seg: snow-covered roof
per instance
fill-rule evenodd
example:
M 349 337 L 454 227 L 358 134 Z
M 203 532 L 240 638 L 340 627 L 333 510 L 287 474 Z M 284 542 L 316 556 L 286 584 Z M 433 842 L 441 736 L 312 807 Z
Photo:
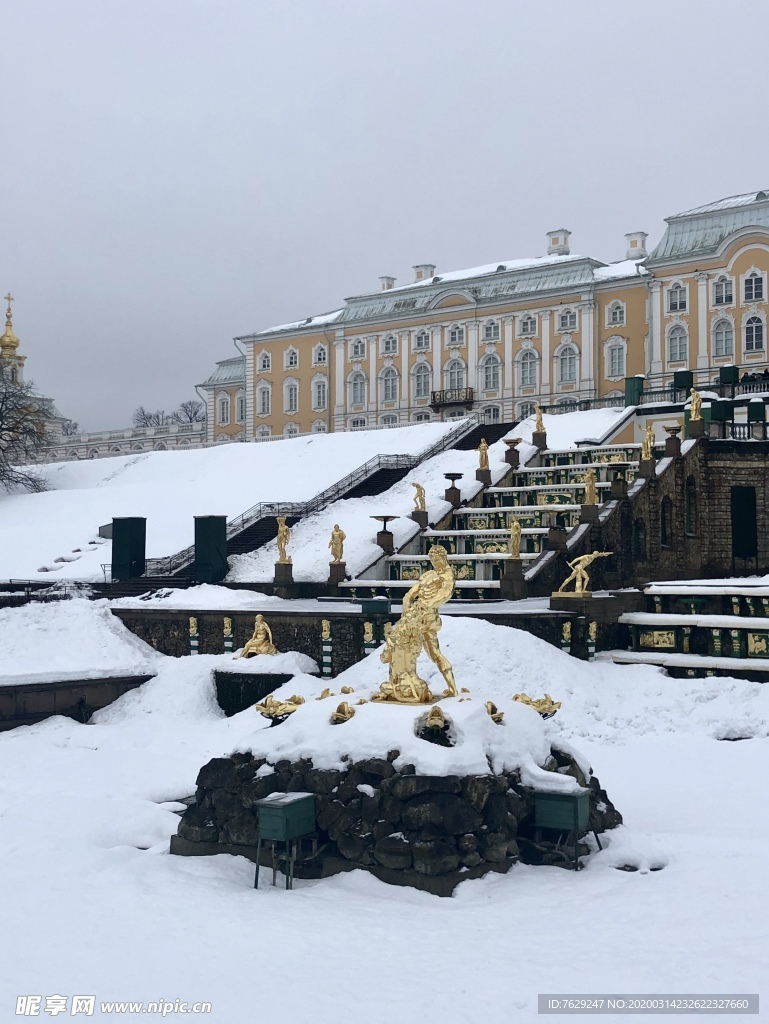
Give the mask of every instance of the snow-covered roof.
M 314 316 L 308 317 L 303 320 L 288 323 L 272 327 L 255 333 L 254 335 L 244 336 L 250 338 L 272 334 L 278 332 L 292 331 L 305 328 L 313 328 L 332 323 L 339 319 L 344 310 L 339 309 L 331 312 Z
M 216 370 L 199 386 L 220 385 L 228 383 L 243 383 L 245 380 L 245 359 L 241 355 L 216 362 Z
M 683 212 L 667 219 L 667 229 L 661 241 L 650 255 L 649 263 L 692 257 L 712 255 L 727 236 L 741 229 L 751 227 L 769 228 L 769 192 L 759 191 L 737 196 L 730 197 Z
M 597 283 L 629 277 L 635 277 L 648 274 L 643 264 L 643 260 L 625 260 L 605 266 L 599 266 L 594 269 L 594 278 Z

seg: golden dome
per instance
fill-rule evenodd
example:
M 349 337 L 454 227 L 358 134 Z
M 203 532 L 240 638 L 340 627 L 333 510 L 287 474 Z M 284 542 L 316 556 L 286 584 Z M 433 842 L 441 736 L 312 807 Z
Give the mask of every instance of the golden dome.
M 11 303 L 14 297 L 9 293 L 4 297 L 7 302 L 6 319 L 4 332 L 0 337 L 0 351 L 6 354 L 6 350 L 11 350 L 15 352 L 19 345 L 19 340 L 13 332 Z

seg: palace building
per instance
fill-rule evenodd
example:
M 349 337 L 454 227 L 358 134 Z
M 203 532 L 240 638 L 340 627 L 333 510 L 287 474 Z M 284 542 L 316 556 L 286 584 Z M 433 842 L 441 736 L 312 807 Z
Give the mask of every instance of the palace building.
M 623 404 L 626 377 L 645 375 L 666 384 L 678 368 L 713 373 L 721 364 L 738 364 L 745 373 L 766 366 L 767 272 L 769 268 L 769 192 L 760 191 L 724 199 L 670 217 L 660 243 L 648 253 L 645 231 L 626 234 L 626 259 L 613 265 L 570 253 L 569 230 L 548 231 L 545 257 L 509 260 L 442 274 L 431 264 L 418 264 L 413 282 L 398 287 L 393 277 L 382 276 L 378 291 L 349 298 L 335 311 L 235 338 L 242 355 L 223 360 L 200 388 L 207 398 L 207 442 L 363 428 L 460 417 L 473 410 L 491 422 L 510 422 L 528 414 L 535 404 L 572 407 L 584 401 Z

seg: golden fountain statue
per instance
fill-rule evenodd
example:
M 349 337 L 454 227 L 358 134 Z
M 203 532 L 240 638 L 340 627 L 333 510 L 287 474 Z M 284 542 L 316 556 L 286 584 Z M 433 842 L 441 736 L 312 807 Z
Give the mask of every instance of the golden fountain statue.
M 343 546 L 346 539 L 346 535 L 341 529 L 337 523 L 333 528 L 330 540 L 328 546 L 331 550 L 333 563 L 341 563 L 343 560 Z
M 560 595 L 571 596 L 584 596 L 589 594 L 589 576 L 586 570 L 589 565 L 598 558 L 610 556 L 614 552 L 604 552 L 594 551 L 566 563 L 572 571 L 556 593 Z M 575 584 L 575 591 L 566 592 L 566 587 L 573 580 Z
M 252 635 L 237 658 L 248 658 L 258 655 L 274 655 L 278 653 L 273 641 L 271 630 L 269 626 L 264 619 L 262 614 L 257 614 L 255 621 L 255 627 Z
M 305 699 L 301 696 L 293 695 L 288 698 L 284 701 L 278 701 L 272 695 L 268 695 L 262 702 L 254 705 L 255 710 L 259 712 L 263 717 L 270 719 L 282 718 L 296 711 L 298 707 L 305 703 Z
M 641 448 L 641 452 L 640 459 L 648 461 L 654 458 L 653 450 L 656 440 L 652 424 L 647 421 L 644 437 Z
M 551 718 L 560 708 L 562 703 L 553 701 L 550 695 L 546 693 L 543 698 L 537 699 L 533 699 L 524 693 L 518 693 L 513 696 L 513 700 L 531 707 L 544 718 Z
M 509 555 L 511 559 L 520 559 L 520 548 L 522 529 L 519 519 L 516 517 L 512 517 L 509 528 L 509 541 L 508 545 Z
M 395 626 L 385 627 L 385 642 L 380 657 L 383 663 L 389 664 L 389 681 L 382 684 L 373 700 L 413 704 L 429 703 L 434 699 L 426 683 L 417 673 L 417 659 L 423 649 L 438 668 L 447 684 L 444 696 L 458 696 L 451 664 L 440 650 L 437 634 L 441 627 L 438 608 L 451 598 L 454 588 L 454 573 L 448 562 L 446 548 L 435 544 L 428 553 L 432 569 L 425 571 L 404 597 L 402 616 Z
M 543 420 L 543 413 L 542 409 L 539 405 L 535 405 L 535 432 L 543 433 L 545 432 L 545 428 Z
M 585 495 L 584 504 L 589 505 L 593 505 L 598 504 L 596 483 L 597 479 L 594 471 L 590 468 L 582 478 L 585 485 Z
M 415 482 L 411 485 L 415 488 L 414 503 L 414 511 L 418 512 L 422 512 L 426 511 L 426 496 L 424 487 L 420 484 Z
M 479 467 L 480 471 L 489 470 L 488 445 L 484 437 L 482 438 L 478 447 L 479 459 Z
M 277 537 L 278 554 L 279 552 L 278 562 L 283 564 L 292 563 L 291 557 L 287 555 L 287 546 L 290 540 L 290 530 L 286 523 L 286 517 L 277 517 L 278 528 Z
M 702 419 L 702 412 L 701 414 L 702 402 L 701 397 L 698 391 L 692 388 L 691 390 L 690 421 L 697 421 Z

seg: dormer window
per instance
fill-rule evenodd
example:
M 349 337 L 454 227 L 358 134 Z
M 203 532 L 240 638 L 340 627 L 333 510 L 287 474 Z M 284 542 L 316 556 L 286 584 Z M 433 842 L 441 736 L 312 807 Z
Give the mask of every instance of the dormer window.
M 565 310 L 559 314 L 559 330 L 561 331 L 568 332 L 575 331 L 577 326 L 577 315 L 575 311 L 571 310 Z
M 687 310 L 687 297 L 685 287 L 679 283 L 675 283 L 668 291 L 668 312 L 683 312 Z
M 489 341 L 494 341 L 499 339 L 500 335 L 500 327 L 498 322 L 489 321 L 491 322 L 486 323 L 484 329 L 484 340 Z
M 714 287 L 714 305 L 726 305 L 733 303 L 733 292 L 732 281 L 725 276 L 721 275 L 716 281 Z

